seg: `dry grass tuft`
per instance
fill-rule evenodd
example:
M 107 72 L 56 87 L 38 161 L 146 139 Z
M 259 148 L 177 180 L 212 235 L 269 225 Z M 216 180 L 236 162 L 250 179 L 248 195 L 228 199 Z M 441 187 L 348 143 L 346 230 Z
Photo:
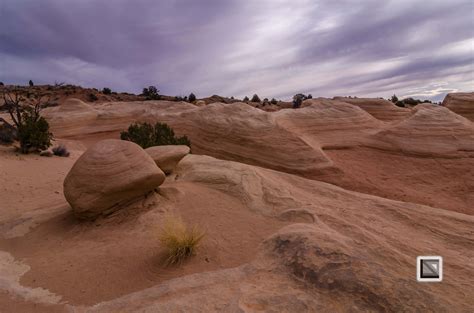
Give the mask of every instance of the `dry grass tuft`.
M 166 251 L 166 264 L 170 265 L 179 264 L 186 259 L 193 255 L 199 243 L 206 234 L 195 226 L 190 228 L 184 223 L 180 217 L 169 215 L 165 217 L 164 224 L 159 235 L 159 239 Z

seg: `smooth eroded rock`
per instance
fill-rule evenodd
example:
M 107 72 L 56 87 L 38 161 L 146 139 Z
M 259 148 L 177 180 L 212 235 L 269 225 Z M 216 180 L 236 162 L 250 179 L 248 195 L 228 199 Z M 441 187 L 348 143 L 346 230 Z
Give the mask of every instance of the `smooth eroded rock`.
M 474 121 L 474 92 L 470 92 L 466 93 L 451 93 L 447 94 L 442 104 L 444 106 L 456 113 L 463 116 L 472 121 Z
M 174 169 L 180 160 L 185 156 L 190 153 L 190 148 L 185 145 L 164 145 L 162 146 L 156 146 L 145 149 L 145 150 L 152 158 L 155 162 L 158 167 L 166 174 L 170 174 Z
M 93 218 L 111 213 L 144 196 L 155 188 L 163 183 L 165 175 L 156 165 L 152 158 L 137 144 L 127 141 L 110 139 L 98 142 L 87 150 L 76 162 L 68 174 L 64 182 L 64 195 L 71 206 L 76 216 L 83 218 Z

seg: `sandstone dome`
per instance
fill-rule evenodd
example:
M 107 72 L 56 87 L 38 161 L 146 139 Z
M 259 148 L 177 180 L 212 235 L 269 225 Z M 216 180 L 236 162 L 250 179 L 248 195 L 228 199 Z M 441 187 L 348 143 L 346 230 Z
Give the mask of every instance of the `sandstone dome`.
M 68 99 L 62 104 L 58 106 L 45 109 L 42 113 L 50 125 L 55 135 L 59 135 L 63 137 L 77 134 L 78 133 L 85 132 L 97 119 L 99 115 L 97 110 L 94 109 L 91 105 L 86 103 L 81 100 L 73 98 Z
M 400 121 L 407 117 L 410 113 L 410 110 L 407 108 L 402 108 L 397 106 L 390 101 L 382 99 L 372 98 L 364 98 L 334 97 L 334 100 L 342 101 L 359 107 L 364 110 L 377 119 L 385 122 Z
M 447 94 L 442 104 L 444 106 L 456 113 L 463 116 L 472 121 L 474 121 L 474 91 L 469 93 L 451 93 Z
M 369 145 L 378 149 L 401 151 L 413 155 L 419 155 L 445 157 L 470 156 L 474 155 L 474 124 L 467 119 L 455 113 L 444 107 L 431 104 L 419 104 L 413 110 L 413 114 L 408 118 L 399 123 L 390 126 L 380 131 L 372 136 Z
M 80 218 L 93 218 L 111 213 L 145 195 L 163 183 L 165 175 L 156 165 L 152 158 L 138 145 L 128 141 L 109 139 L 98 142 L 87 150 L 76 162 L 64 180 L 64 195 L 71 206 L 76 216 Z

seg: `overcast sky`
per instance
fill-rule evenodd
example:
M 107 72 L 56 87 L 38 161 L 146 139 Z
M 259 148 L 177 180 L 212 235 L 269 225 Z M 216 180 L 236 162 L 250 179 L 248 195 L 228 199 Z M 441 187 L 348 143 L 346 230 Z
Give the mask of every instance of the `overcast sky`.
M 30 78 L 37 84 L 63 82 L 96 88 L 110 87 L 114 90 L 139 93 L 144 86 L 156 85 L 164 95 L 186 95 L 193 91 L 199 97 L 215 94 L 240 97 L 257 93 L 262 97 L 287 99 L 295 93 L 312 93 L 315 97 L 344 95 L 388 97 L 392 94 L 440 100 L 448 91 L 474 91 L 474 0 L 419 1 L 295 0 L 177 0 L 171 1 L 143 0 L 0 0 L 0 80 L 7 84 L 26 84 Z

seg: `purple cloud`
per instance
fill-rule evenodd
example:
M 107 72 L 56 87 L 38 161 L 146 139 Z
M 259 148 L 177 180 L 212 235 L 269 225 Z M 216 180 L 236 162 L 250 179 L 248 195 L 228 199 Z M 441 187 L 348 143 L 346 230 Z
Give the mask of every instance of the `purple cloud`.
M 474 3 L 470 1 L 431 1 L 428 6 L 425 1 L 348 1 L 272 0 L 256 1 L 184 0 L 161 2 L 146 0 L 127 1 L 123 0 L 79 0 L 73 1 L 51 0 L 3 0 L 0 6 L 0 80 L 6 83 L 24 83 L 31 79 L 38 83 L 61 81 L 100 88 L 106 86 L 119 90 L 138 92 L 145 86 L 155 84 L 166 94 L 187 94 L 192 91 L 199 96 L 218 94 L 241 97 L 257 93 L 263 97 L 289 98 L 294 93 L 307 92 L 317 96 L 352 95 L 363 96 L 388 96 L 394 93 L 438 100 L 448 91 L 469 90 L 473 87 L 474 39 Z

